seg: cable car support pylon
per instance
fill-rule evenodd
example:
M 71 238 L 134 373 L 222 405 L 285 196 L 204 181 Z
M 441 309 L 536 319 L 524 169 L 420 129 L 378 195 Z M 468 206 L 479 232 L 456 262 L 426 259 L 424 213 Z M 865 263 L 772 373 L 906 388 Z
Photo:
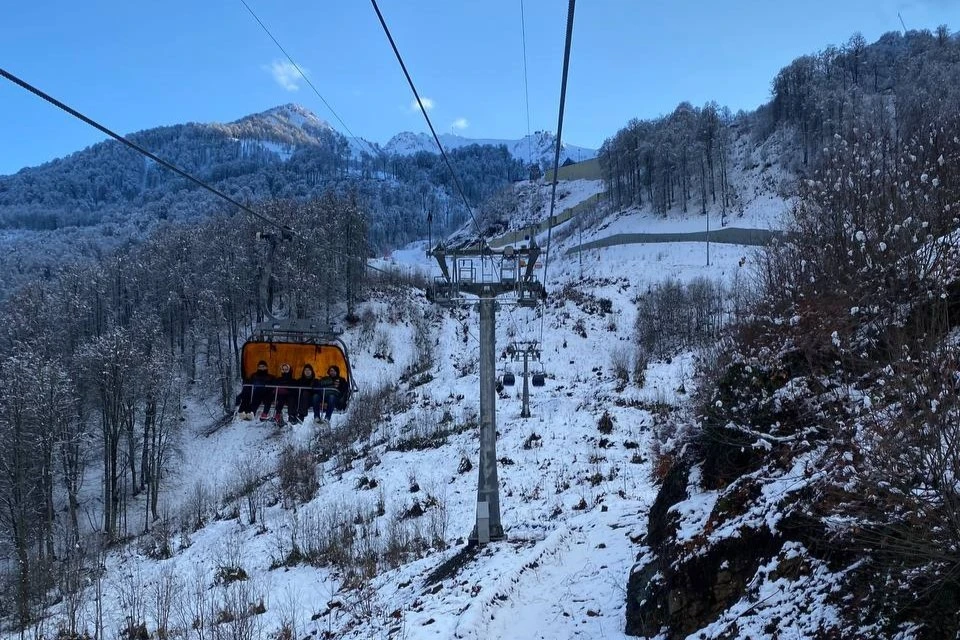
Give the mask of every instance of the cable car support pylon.
M 541 252 L 532 233 L 528 244 L 517 248 L 510 246 L 495 250 L 482 241 L 478 247 L 448 251 L 441 242 L 428 254 L 438 261 L 442 275 L 435 279 L 431 293 L 434 302 L 444 306 L 458 306 L 475 303 L 479 306 L 480 326 L 479 346 L 480 352 L 480 442 L 476 524 L 468 539 L 471 546 L 505 539 L 501 521 L 496 449 L 496 359 L 495 334 L 497 299 L 503 297 L 504 301 L 526 307 L 535 307 L 544 296 L 544 289 L 533 273 Z M 468 300 L 464 295 L 476 297 Z

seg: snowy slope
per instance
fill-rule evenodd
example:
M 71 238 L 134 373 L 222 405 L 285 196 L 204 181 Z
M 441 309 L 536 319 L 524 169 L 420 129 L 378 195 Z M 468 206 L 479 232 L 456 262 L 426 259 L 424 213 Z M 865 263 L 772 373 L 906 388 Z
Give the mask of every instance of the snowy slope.
M 232 633 L 242 621 L 251 638 L 272 636 L 285 626 L 290 637 L 413 638 L 623 638 L 625 589 L 646 525 L 646 513 L 656 493 L 650 430 L 666 407 L 683 407 L 690 395 L 697 356 L 690 352 L 649 364 L 644 387 L 616 379 L 613 362 L 631 349 L 636 297 L 667 276 L 687 281 L 699 275 L 732 283 L 750 273 L 749 249 L 726 245 L 705 266 L 703 244 L 639 245 L 596 250 L 583 258 L 563 256 L 564 239 L 558 242 L 547 272 L 539 271 L 551 295 L 543 313 L 502 304 L 497 331 L 498 354 L 512 340 L 541 340 L 546 386 L 531 391 L 531 418 L 520 418 L 519 387 L 505 387 L 498 399 L 497 426 L 501 510 L 507 541 L 488 545 L 439 577 L 433 574 L 461 555 L 475 518 L 477 476 L 478 319 L 475 308 L 444 310 L 433 306 L 416 289 L 382 290 L 363 307 L 379 320 L 366 330 L 361 325 L 345 334 L 362 392 L 395 385 L 397 390 L 375 429 L 320 460 L 315 469 L 319 487 L 311 501 L 299 505 L 282 491 L 276 467 L 285 447 L 322 451 L 348 423 L 349 415 L 336 415 L 332 427 L 305 425 L 281 428 L 236 420 L 218 428 L 212 401 L 198 399 L 189 405 L 178 467 L 165 488 L 166 522 L 153 524 L 151 534 L 109 553 L 102 582 L 106 634 L 118 634 L 131 610 L 131 593 L 144 593 L 135 612 L 152 633 L 163 619 L 160 594 L 164 585 L 174 587 L 169 627 L 182 627 L 185 638 L 201 637 L 191 627 L 201 609 L 219 631 Z M 296 548 L 302 552 L 348 530 L 351 540 L 337 538 L 353 557 L 348 563 L 325 556 L 314 565 L 289 561 Z M 393 254 L 378 266 L 435 274 L 421 244 Z M 417 361 L 417 332 L 427 332 L 434 362 L 417 376 L 403 373 Z M 95 630 L 96 599 L 90 591 L 80 610 L 81 629 Z M 600 185 L 574 184 L 567 193 L 571 203 L 589 198 Z M 250 579 L 226 583 L 223 567 L 241 568 Z M 174 551 L 170 559 L 154 560 L 148 554 L 163 543 Z M 497 370 L 520 373 L 519 365 L 500 358 Z M 257 521 L 251 524 L 247 493 L 259 506 Z M 600 299 L 610 300 L 610 314 L 597 310 Z M 91 500 L 96 494 L 96 478 L 87 479 Z M 600 430 L 604 414 L 613 420 L 609 430 Z M 205 525 L 192 531 L 198 513 Z M 376 576 L 362 575 L 373 563 Z M 258 488 L 243 487 L 252 476 Z

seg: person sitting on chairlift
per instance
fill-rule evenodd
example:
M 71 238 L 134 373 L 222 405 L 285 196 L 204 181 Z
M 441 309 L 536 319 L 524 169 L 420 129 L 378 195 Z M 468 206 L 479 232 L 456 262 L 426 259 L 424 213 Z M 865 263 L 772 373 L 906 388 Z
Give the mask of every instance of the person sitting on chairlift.
M 333 411 L 338 408 L 342 399 L 346 395 L 348 382 L 341 377 L 339 368 L 335 365 L 328 367 L 327 375 L 319 380 L 313 399 L 314 419 L 318 422 L 322 404 L 324 408 L 324 420 L 329 423 L 331 419 Z
M 312 402 L 315 388 L 317 384 L 317 380 L 312 365 L 305 363 L 300 378 L 295 382 L 294 394 L 291 400 L 291 408 L 294 409 L 298 423 L 305 420 Z
M 268 370 L 268 363 L 262 359 L 258 363 L 256 372 L 246 381 L 241 392 L 240 400 L 239 415 L 243 420 L 251 420 L 262 404 L 264 409 L 260 417 L 261 421 L 266 421 L 269 417 L 272 395 L 272 390 L 268 386 L 273 380 Z
M 280 367 L 280 376 L 276 379 L 274 420 L 281 427 L 284 423 L 282 413 L 284 406 L 286 406 L 289 419 L 292 425 L 299 423 L 298 414 L 298 409 L 294 402 L 294 392 L 293 388 L 295 384 L 290 364 L 283 362 Z

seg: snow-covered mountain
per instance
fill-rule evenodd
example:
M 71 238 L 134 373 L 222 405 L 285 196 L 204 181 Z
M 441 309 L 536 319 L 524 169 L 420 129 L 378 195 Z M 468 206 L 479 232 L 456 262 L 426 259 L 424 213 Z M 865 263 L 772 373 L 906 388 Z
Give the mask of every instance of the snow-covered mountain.
M 211 130 L 225 135 L 231 140 L 240 142 L 243 157 L 253 157 L 264 152 L 275 154 L 280 161 L 287 162 L 298 148 L 329 148 L 332 142 L 342 141 L 343 137 L 328 123 L 303 106 L 291 103 L 272 108 L 263 112 L 249 115 L 230 123 L 213 123 L 203 126 Z
M 400 132 L 381 145 L 363 138 L 350 138 L 304 106 L 292 102 L 255 114 L 251 114 L 231 123 L 214 123 L 209 126 L 239 140 L 256 140 L 265 149 L 275 151 L 283 160 L 287 159 L 295 146 L 325 144 L 330 133 L 344 137 L 353 157 L 363 154 L 383 153 L 403 156 L 423 151 L 437 153 L 436 143 L 429 133 Z M 440 139 L 446 151 L 473 145 L 505 146 L 513 158 L 528 163 L 535 162 L 546 167 L 554 162 L 555 136 L 547 131 L 538 131 L 518 139 L 471 138 L 449 133 L 440 134 Z M 598 150 L 566 143 L 562 147 L 560 161 L 568 159 L 577 162 L 597 157 Z
M 421 165 L 410 171 L 405 168 L 418 162 L 412 157 L 395 158 L 386 171 L 377 151 L 364 142 L 346 138 L 302 105 L 287 104 L 228 123 L 188 123 L 159 127 L 129 134 L 129 138 L 153 153 L 214 186 L 251 204 L 278 198 L 309 199 L 347 181 L 362 193 L 371 223 L 370 240 L 377 249 L 388 249 L 421 237 L 427 226 L 421 215 L 411 216 L 409 211 L 422 211 L 425 193 L 433 203 L 447 203 L 450 194 L 444 185 L 431 182 L 432 173 Z M 24 279 L 57 263 L 72 262 L 84 247 L 101 247 L 139 237 L 161 221 L 200 219 L 224 206 L 215 196 L 184 182 L 183 178 L 134 153 L 116 141 L 108 140 L 36 167 L 25 168 L 10 176 L 0 176 L 0 230 L 30 232 L 10 236 L 0 257 L 0 298 Z M 521 164 L 501 148 L 478 147 L 460 152 L 471 159 L 460 164 L 460 179 L 477 186 L 474 196 L 478 202 L 528 173 Z M 456 204 L 449 205 L 452 218 L 467 214 Z M 441 163 L 439 155 L 426 159 L 427 164 Z
M 263 112 L 249 115 L 231 123 L 224 124 L 214 123 L 208 126 L 227 133 L 235 138 L 242 139 L 257 135 L 266 135 L 272 138 L 296 144 L 321 144 L 329 134 L 336 131 L 329 123 L 321 119 L 311 111 L 300 105 L 291 103 L 272 108 Z
M 551 164 L 554 159 L 556 137 L 548 131 L 539 131 L 535 133 L 517 140 L 493 139 L 479 139 L 469 138 L 454 134 L 439 134 L 441 142 L 447 150 L 459 148 L 475 144 L 483 145 L 506 146 L 513 157 L 526 163 L 536 162 L 540 164 Z M 399 155 L 406 155 L 422 151 L 437 153 L 436 143 L 429 133 L 403 132 L 392 137 L 383 147 L 386 152 Z M 560 163 L 568 158 L 576 162 L 597 157 L 597 150 L 566 143 L 562 145 Z

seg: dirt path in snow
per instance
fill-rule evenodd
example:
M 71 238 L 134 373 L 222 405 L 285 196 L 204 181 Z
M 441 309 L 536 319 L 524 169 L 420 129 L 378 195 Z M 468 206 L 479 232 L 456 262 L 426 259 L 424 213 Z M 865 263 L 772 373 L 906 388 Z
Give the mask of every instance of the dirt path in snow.
M 755 246 L 762 246 L 770 243 L 774 238 L 782 236 L 784 232 L 773 230 L 742 228 L 724 228 L 708 233 L 704 231 L 679 233 L 640 233 L 618 234 L 585 243 L 567 250 L 566 255 L 572 255 L 580 251 L 626 244 L 651 243 L 703 242 L 709 241 L 718 243 Z

